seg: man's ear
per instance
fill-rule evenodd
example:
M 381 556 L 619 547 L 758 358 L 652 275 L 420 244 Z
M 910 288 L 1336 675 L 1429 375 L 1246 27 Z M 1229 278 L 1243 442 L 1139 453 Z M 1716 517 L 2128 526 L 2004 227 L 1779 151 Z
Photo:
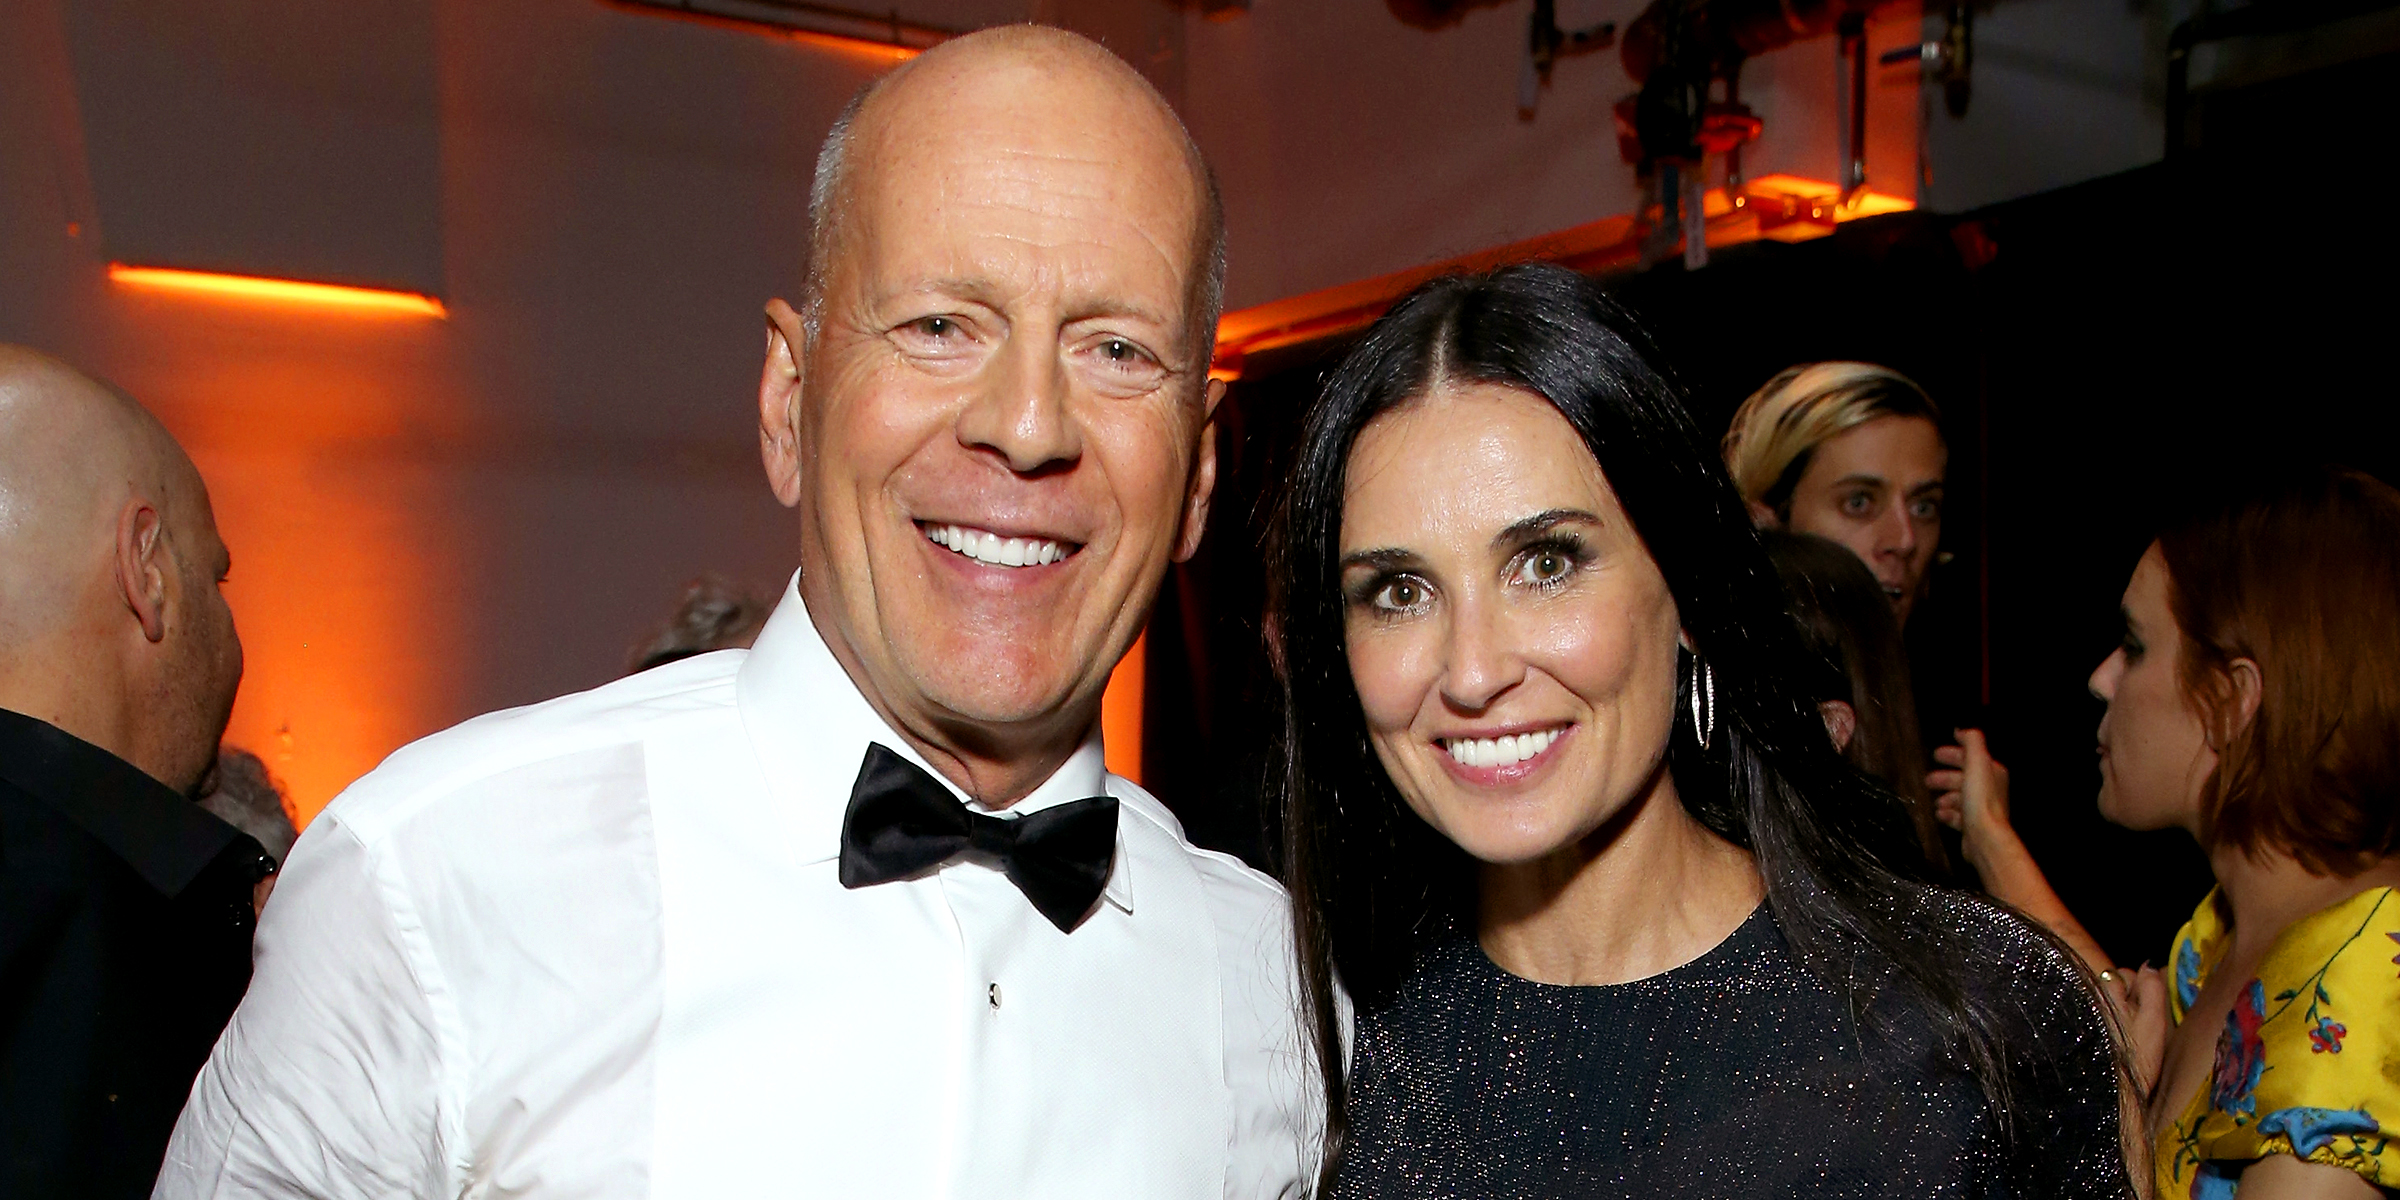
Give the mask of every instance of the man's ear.
M 798 504 L 801 488 L 801 466 L 798 442 L 799 409 L 805 373 L 806 330 L 801 316 L 779 297 L 766 305 L 767 342 L 759 395 L 760 432 L 762 459 L 770 486 L 778 500 L 787 507 Z
M 155 643 L 162 641 L 166 633 L 166 608 L 168 604 L 167 555 L 163 522 L 155 506 L 138 498 L 128 501 L 120 515 L 115 541 L 115 569 L 120 591 L 148 641 Z
M 1204 421 L 1187 490 L 1186 505 L 1173 558 L 1174 562 L 1186 562 L 1196 554 L 1203 536 L 1217 474 L 1216 434 L 1217 430 L 1216 414 L 1226 390 L 1226 381 L 1211 378 L 1204 389 Z

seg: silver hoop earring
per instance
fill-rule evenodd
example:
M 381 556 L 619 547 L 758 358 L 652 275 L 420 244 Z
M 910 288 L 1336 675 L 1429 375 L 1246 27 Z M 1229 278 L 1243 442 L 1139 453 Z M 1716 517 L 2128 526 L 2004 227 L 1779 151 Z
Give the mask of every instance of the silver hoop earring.
M 1693 658 L 1695 663 L 1691 699 L 1693 721 L 1700 745 L 1704 749 L 1709 748 L 1713 735 L 1716 713 L 1716 704 L 1713 685 L 1713 668 L 1694 652 Z

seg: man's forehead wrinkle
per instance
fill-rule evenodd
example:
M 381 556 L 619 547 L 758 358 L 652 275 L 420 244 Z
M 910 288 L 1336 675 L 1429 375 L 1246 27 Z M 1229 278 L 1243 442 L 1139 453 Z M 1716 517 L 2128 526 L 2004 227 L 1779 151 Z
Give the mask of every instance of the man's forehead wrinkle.
M 1142 219 L 1139 208 L 1114 202 L 1103 171 L 1095 169 L 1085 181 L 1063 187 L 1020 161 L 983 172 L 917 175 L 914 187 L 898 187 L 863 210 L 855 232 L 869 279 L 862 279 L 880 304 L 911 295 L 941 292 L 984 303 L 1039 292 L 1056 298 L 1068 320 L 1113 315 L 1142 320 L 1182 337 L 1181 315 L 1201 266 L 1192 259 L 1189 225 Z M 1124 255 L 1138 246 L 1139 252 L 1129 264 Z

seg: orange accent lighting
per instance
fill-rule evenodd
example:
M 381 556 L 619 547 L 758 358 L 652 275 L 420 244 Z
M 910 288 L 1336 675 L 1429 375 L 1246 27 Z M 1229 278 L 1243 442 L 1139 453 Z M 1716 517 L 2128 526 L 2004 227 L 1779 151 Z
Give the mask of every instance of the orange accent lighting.
M 1229 312 L 1220 319 L 1211 379 L 1240 379 L 1245 355 L 1362 330 L 1419 283 L 1446 274 L 1489 270 L 1516 262 L 1547 261 L 1585 272 L 1617 271 L 1636 265 L 1640 255 L 1640 228 L 1634 214 L 1620 214 L 1543 236 Z M 1838 185 L 1778 173 L 1749 181 L 1741 193 L 1729 197 L 1721 187 L 1707 190 L 1703 203 L 1709 247 L 1723 247 L 1764 239 L 1798 243 L 1827 235 L 1841 222 L 1915 208 L 1906 198 L 1863 190 L 1843 205 Z
M 107 275 L 112 282 L 135 288 L 256 302 L 292 304 L 445 319 L 448 311 L 437 298 L 415 293 L 340 285 L 111 263 Z
M 1146 634 L 1138 638 L 1114 669 L 1103 696 L 1102 728 L 1107 770 L 1138 784 L 1142 782 L 1142 743 L 1146 650 Z
M 686 7 L 690 0 L 601 0 L 612 7 L 643 14 L 787 40 L 794 43 L 866 57 L 895 64 L 908 61 L 939 40 L 955 35 L 948 31 L 902 22 L 893 37 L 913 34 L 928 39 L 922 46 L 878 37 L 855 36 L 829 30 L 794 27 L 774 21 L 735 16 Z

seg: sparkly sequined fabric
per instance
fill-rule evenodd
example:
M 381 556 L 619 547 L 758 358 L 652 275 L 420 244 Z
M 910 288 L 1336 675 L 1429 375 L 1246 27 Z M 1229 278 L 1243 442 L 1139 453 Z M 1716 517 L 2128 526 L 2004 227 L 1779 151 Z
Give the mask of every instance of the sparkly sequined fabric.
M 2013 920 L 1974 902 L 1944 898 L 1944 919 L 1959 922 L 1982 952 L 1969 967 L 1976 994 L 2003 1015 L 2019 1058 L 2018 1144 L 2035 1148 L 2013 1155 L 1978 1084 L 1937 1043 L 1931 1021 L 1912 1005 L 1862 1025 L 1848 1002 L 1797 963 L 1766 905 L 1700 960 L 1651 978 L 1615 986 L 1565 987 L 1528 982 L 1496 968 L 1470 935 L 1447 940 L 1422 963 L 1390 1005 L 1360 1016 L 1353 1062 L 1352 1139 L 1333 1193 L 1340 1200 L 1380 1197 L 2119 1197 L 2133 1194 L 2118 1145 L 2115 1076 L 2104 1024 L 2073 972 Z

